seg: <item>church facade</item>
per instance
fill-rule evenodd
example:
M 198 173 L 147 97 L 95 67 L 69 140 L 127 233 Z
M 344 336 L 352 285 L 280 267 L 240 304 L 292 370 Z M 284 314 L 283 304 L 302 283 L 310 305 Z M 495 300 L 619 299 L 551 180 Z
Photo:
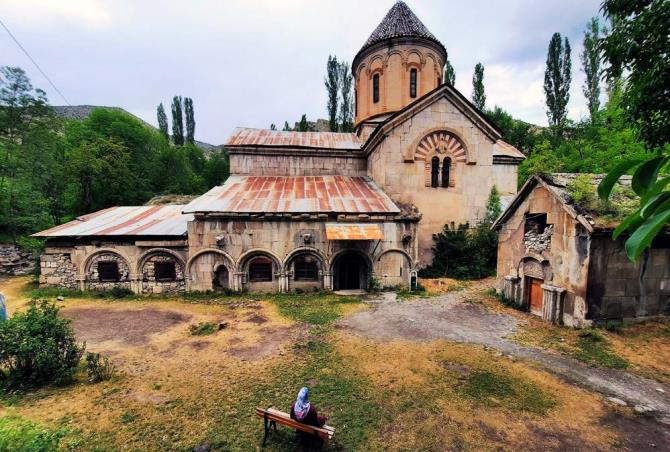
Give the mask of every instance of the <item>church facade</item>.
M 355 84 L 355 133 L 289 132 L 237 127 L 224 146 L 230 157 L 231 178 L 184 206 L 113 207 L 36 234 L 47 239 L 47 248 L 41 260 L 41 285 L 86 289 L 127 288 L 137 293 L 224 290 L 284 291 L 316 289 L 364 289 L 372 285 L 394 287 L 410 285 L 418 269 L 431 262 L 432 236 L 447 224 L 476 223 L 484 216 L 487 197 L 494 184 L 503 196 L 516 194 L 517 168 L 524 154 L 503 141 L 499 128 L 442 77 L 447 50 L 402 1 L 393 6 L 352 61 Z

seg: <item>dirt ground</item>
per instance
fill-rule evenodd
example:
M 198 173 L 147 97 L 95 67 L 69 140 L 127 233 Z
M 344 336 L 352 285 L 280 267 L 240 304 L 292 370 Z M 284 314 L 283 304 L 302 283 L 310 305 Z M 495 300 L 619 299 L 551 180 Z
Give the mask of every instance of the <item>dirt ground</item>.
M 345 304 L 334 309 L 327 298 L 305 309 L 293 300 L 232 299 L 219 303 L 150 298 L 123 300 L 68 298 L 60 303 L 64 317 L 71 318 L 78 338 L 86 343 L 87 349 L 108 355 L 119 372 L 113 380 L 90 385 L 81 373 L 75 385 L 43 389 L 17 398 L 0 399 L 0 418 L 17 416 L 66 433 L 61 447 L 72 450 L 188 450 L 201 445 L 207 450 L 257 450 L 262 438 L 262 422 L 252 414 L 254 407 L 272 405 L 286 408 L 300 385 L 310 385 L 314 402 L 339 431 L 330 450 L 571 450 L 670 450 L 669 427 L 653 416 L 636 414 L 632 407 L 642 401 L 662 413 L 657 381 L 635 402 L 629 393 L 622 397 L 630 406 L 622 407 L 605 399 L 603 386 L 637 387 L 639 376 L 591 368 L 553 351 L 519 344 L 513 340 L 533 319 L 480 302 L 482 286 L 436 283 L 440 296 L 396 300 L 394 293 L 368 298 L 364 304 Z M 25 309 L 27 278 L 0 279 L 0 290 L 9 297 L 9 312 Z M 293 436 L 284 429 L 268 447 L 270 451 L 294 449 Z M 225 327 L 207 336 L 192 335 L 189 327 L 207 322 Z

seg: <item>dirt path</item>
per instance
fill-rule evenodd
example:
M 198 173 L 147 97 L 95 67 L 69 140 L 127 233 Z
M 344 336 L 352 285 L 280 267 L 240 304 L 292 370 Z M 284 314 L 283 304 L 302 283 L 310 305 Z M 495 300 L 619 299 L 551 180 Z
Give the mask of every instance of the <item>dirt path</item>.
M 522 346 L 507 338 L 518 331 L 517 320 L 505 314 L 491 312 L 476 304 L 466 301 L 474 295 L 472 290 L 453 292 L 437 297 L 404 301 L 397 301 L 394 293 L 386 293 L 377 298 L 370 299 L 371 309 L 363 310 L 342 319 L 338 326 L 370 339 L 383 340 L 401 339 L 405 340 L 424 341 L 440 339 L 484 345 L 509 355 L 533 361 L 574 384 L 624 401 L 631 406 L 650 410 L 663 422 L 670 425 L 670 387 L 620 370 L 591 367 L 572 358 L 538 348 Z

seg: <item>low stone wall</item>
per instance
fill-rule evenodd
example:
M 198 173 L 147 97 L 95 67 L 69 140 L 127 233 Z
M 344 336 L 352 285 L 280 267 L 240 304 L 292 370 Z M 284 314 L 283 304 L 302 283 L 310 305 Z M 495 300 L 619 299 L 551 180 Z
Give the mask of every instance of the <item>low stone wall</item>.
M 70 253 L 59 253 L 57 254 L 45 254 L 40 257 L 40 276 L 39 281 L 41 287 L 57 287 L 69 289 L 78 289 L 76 278 L 76 267 L 72 262 Z
M 30 252 L 24 251 L 12 244 L 0 244 L 0 274 L 19 275 L 24 275 L 32 273 L 34 271 L 36 263 L 35 256 Z

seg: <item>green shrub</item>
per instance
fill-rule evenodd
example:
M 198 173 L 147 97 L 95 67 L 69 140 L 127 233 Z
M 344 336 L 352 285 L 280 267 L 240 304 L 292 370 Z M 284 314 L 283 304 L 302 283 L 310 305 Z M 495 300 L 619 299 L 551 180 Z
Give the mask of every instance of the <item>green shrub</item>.
M 32 300 L 26 312 L 16 314 L 8 320 L 0 323 L 0 365 L 6 377 L 5 384 L 9 387 L 19 387 L 38 386 L 51 383 L 62 384 L 70 381 L 79 363 L 85 348 L 85 344 L 78 345 L 69 320 L 58 317 L 59 308 L 46 300 Z
M 367 291 L 372 292 L 377 292 L 381 290 L 381 283 L 380 281 L 377 277 L 373 276 L 369 279 Z
M 64 431 L 50 431 L 34 423 L 18 417 L 11 416 L 0 419 L 0 452 L 10 451 L 15 452 L 19 451 L 32 452 L 49 452 L 57 449 L 60 440 L 64 435 Z
M 95 383 L 111 379 L 115 375 L 116 371 L 114 366 L 107 357 L 102 356 L 98 353 L 92 353 L 90 352 L 86 354 L 86 368 L 88 379 L 91 383 Z
M 193 324 L 189 326 L 189 330 L 191 335 L 201 336 L 213 334 L 218 330 L 218 326 L 213 323 L 209 322 L 202 322 L 204 323 Z

